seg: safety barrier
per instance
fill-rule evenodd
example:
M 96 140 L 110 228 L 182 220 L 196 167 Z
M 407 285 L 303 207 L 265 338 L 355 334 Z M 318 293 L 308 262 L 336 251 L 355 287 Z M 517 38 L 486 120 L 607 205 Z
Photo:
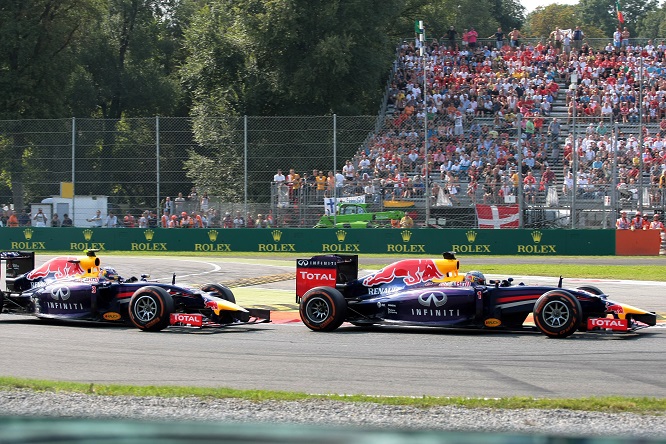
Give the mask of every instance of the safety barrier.
M 58 251 L 79 252 L 89 248 L 109 251 L 172 252 L 199 252 L 221 254 L 230 254 L 238 252 L 297 253 L 402 254 L 439 254 L 446 250 L 462 254 L 487 255 L 540 255 L 545 256 L 568 255 L 616 255 L 616 230 L 500 229 L 408 229 L 388 228 L 366 229 L 300 229 L 296 228 L 256 229 L 173 229 L 41 228 L 0 228 L 0 250 L 27 250 L 41 252 Z M 644 235 L 637 232 L 634 237 Z

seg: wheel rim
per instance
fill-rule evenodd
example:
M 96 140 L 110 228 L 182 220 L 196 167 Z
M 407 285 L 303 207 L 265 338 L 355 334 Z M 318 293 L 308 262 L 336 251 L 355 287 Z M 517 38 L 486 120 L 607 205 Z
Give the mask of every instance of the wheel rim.
M 137 299 L 134 308 L 134 312 L 135 316 L 138 320 L 142 322 L 146 322 L 150 321 L 154 319 L 157 313 L 158 309 L 156 301 L 152 297 L 148 296 L 142 296 Z
M 306 315 L 309 320 L 314 323 L 320 323 L 327 319 L 330 315 L 331 309 L 327 301 L 320 297 L 314 297 L 308 301 L 306 308 Z
M 568 321 L 571 315 L 570 309 L 567 305 L 560 301 L 551 301 L 544 306 L 543 313 L 543 317 L 544 321 L 548 326 L 557 328 L 565 325 Z

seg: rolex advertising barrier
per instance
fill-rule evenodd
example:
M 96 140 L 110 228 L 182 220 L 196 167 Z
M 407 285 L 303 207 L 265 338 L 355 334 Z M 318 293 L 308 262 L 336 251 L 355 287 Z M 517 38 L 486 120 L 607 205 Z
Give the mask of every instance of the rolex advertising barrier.
M 21 250 L 40 252 L 59 251 L 78 252 L 88 249 L 98 249 L 104 251 L 171 252 L 205 252 L 225 255 L 240 252 L 292 253 L 415 254 L 438 255 L 445 251 L 452 251 L 460 254 L 501 255 L 616 255 L 616 230 L 478 229 L 311 229 L 288 228 L 248 229 L 226 229 L 98 228 L 31 228 L 0 228 L 0 251 Z M 631 232 L 637 238 L 648 233 Z M 660 254 L 657 244 L 655 254 Z

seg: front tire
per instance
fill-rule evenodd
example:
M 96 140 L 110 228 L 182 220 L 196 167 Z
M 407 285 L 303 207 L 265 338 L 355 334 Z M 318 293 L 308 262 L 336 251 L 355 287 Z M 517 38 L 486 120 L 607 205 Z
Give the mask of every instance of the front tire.
M 534 308 L 534 318 L 537 328 L 546 335 L 553 338 L 564 338 L 573 334 L 580 327 L 582 316 L 582 311 L 579 300 L 569 292 L 562 290 L 553 290 L 543 294 L 536 302 Z
M 134 293 L 130 300 L 129 307 L 129 318 L 133 325 L 142 330 L 151 332 L 160 331 L 167 327 L 170 323 L 170 316 L 174 311 L 174 304 L 172 296 L 163 288 L 155 286 L 147 286 L 139 289 Z
M 302 322 L 309 328 L 314 331 L 322 331 L 326 332 L 335 330 L 344 322 L 346 315 L 347 303 L 342 294 L 336 289 L 329 287 L 315 287 L 306 292 L 301 301 L 299 308 L 299 312 Z
M 201 290 L 205 292 L 212 292 L 217 293 L 218 297 L 229 302 L 236 303 L 235 297 L 230 289 L 222 285 L 213 283 L 209 283 L 202 286 Z

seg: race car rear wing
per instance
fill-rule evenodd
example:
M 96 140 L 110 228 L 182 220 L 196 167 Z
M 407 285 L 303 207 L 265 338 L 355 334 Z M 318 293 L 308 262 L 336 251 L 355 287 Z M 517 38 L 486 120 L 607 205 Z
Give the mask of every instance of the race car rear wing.
M 2 290 L 12 292 L 19 291 L 13 287 L 16 278 L 34 269 L 35 267 L 35 252 L 19 251 L 4 251 L 0 253 L 0 268 L 3 273 L 2 278 L 3 287 Z M 3 268 L 1 262 L 5 262 L 5 266 Z
M 321 255 L 306 259 L 297 259 L 296 280 L 296 301 L 299 302 L 301 298 L 309 289 L 320 286 L 326 286 L 334 288 L 338 286 L 342 286 L 348 282 L 357 279 L 358 275 L 358 255 Z

